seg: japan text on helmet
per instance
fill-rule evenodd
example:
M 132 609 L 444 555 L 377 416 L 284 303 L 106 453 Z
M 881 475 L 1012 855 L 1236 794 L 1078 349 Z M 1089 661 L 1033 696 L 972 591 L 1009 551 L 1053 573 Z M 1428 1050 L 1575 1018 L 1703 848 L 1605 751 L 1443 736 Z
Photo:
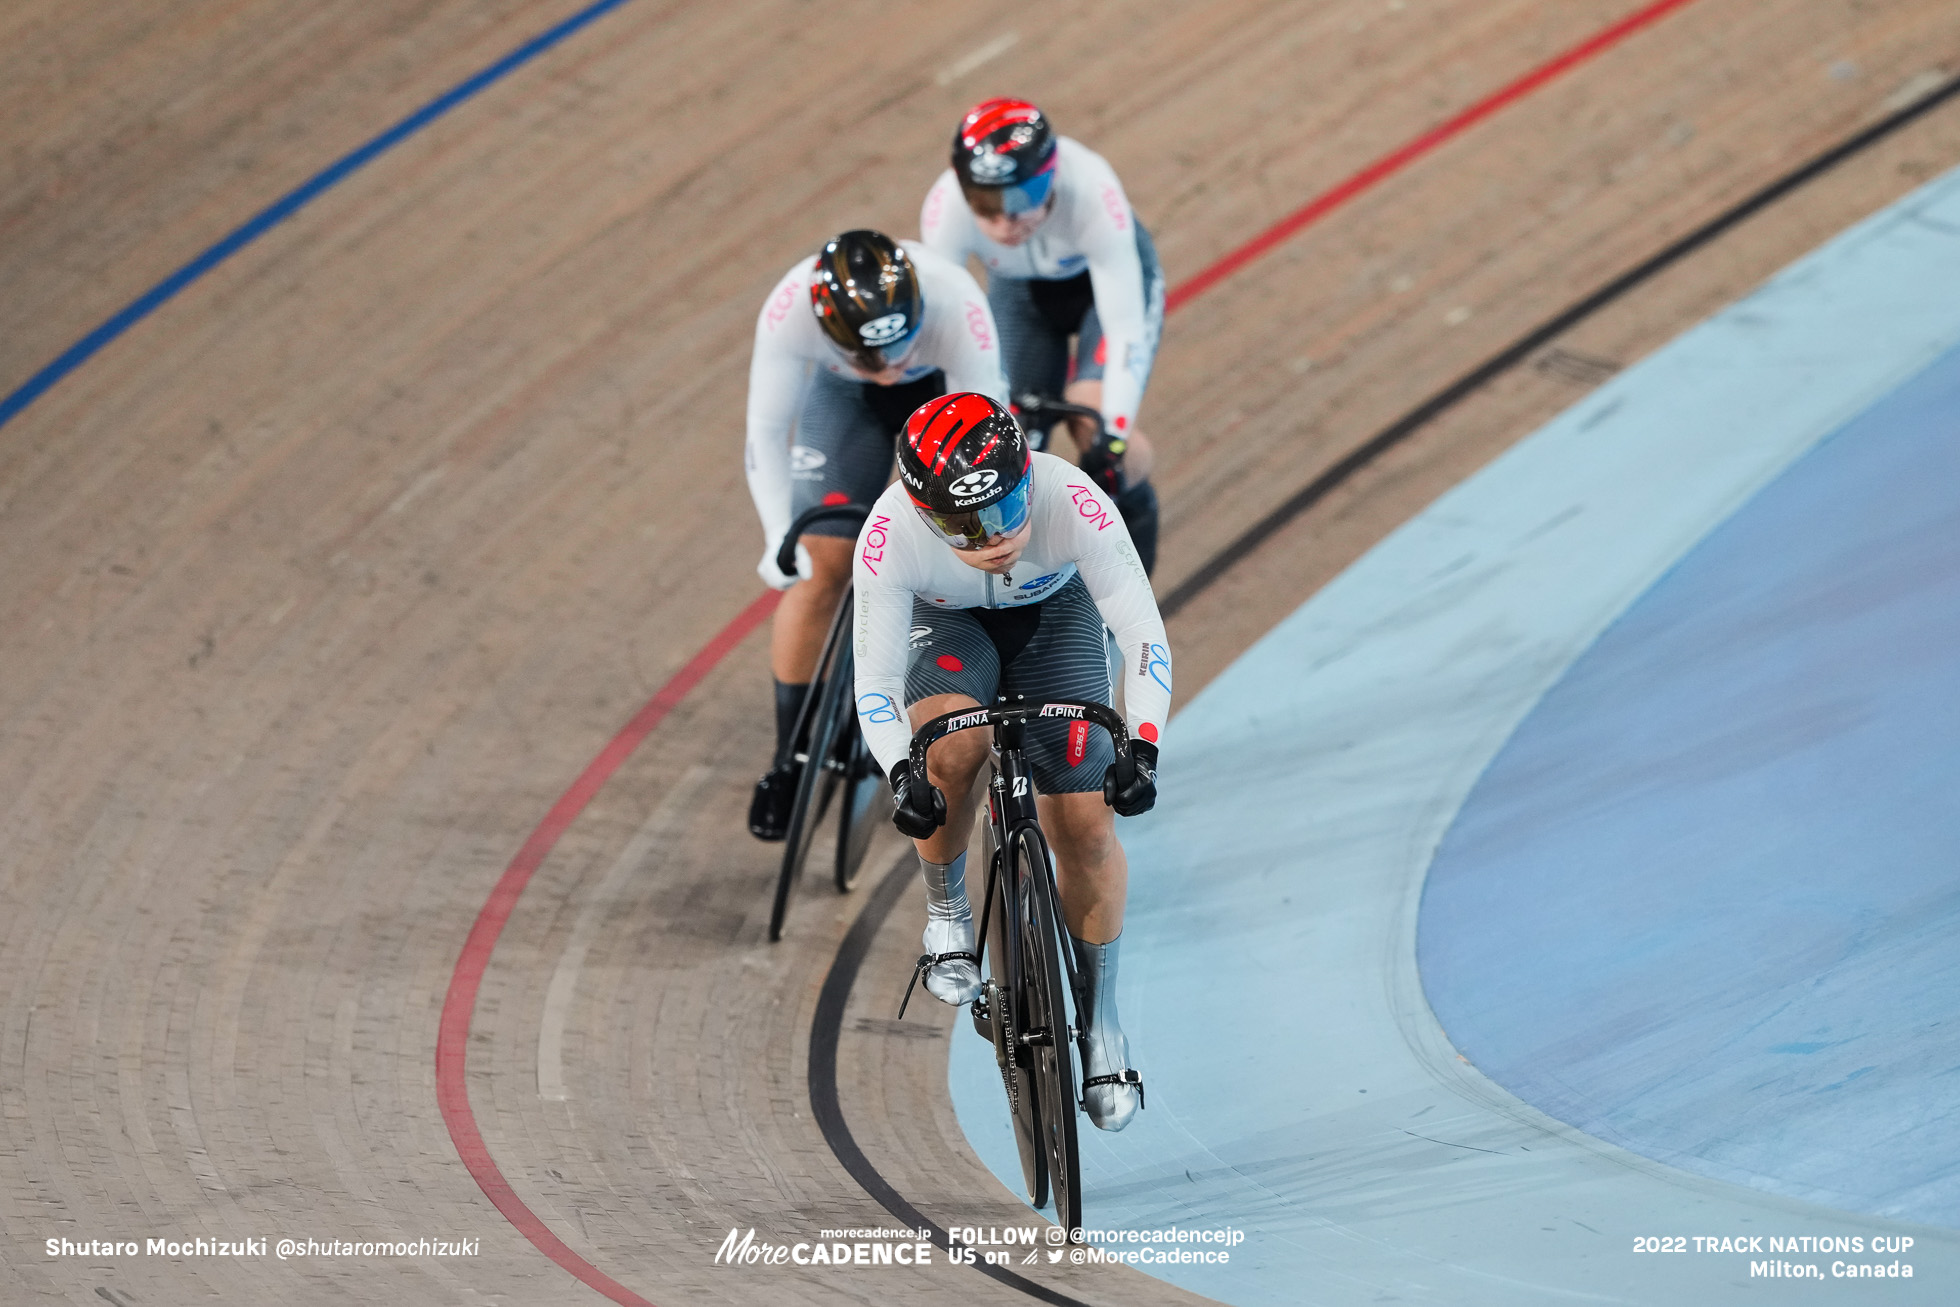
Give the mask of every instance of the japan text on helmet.
M 974 549 L 1000 537 L 1015 535 L 1027 524 L 1031 499 L 1031 458 L 1025 436 L 1012 412 L 983 394 L 962 391 L 930 400 L 913 412 L 899 441 L 899 475 L 919 515 L 940 537 L 955 548 Z
M 910 350 L 923 325 L 924 302 L 915 268 L 903 249 L 888 236 L 870 229 L 846 231 L 826 244 L 814 263 L 810 283 L 811 307 L 827 336 L 862 372 L 877 373 L 900 362 Z
M 962 118 L 952 141 L 952 163 L 967 202 L 978 213 L 1014 216 L 1040 209 L 1050 199 L 1057 160 L 1056 139 L 1042 111 L 1026 101 L 998 98 L 979 103 Z

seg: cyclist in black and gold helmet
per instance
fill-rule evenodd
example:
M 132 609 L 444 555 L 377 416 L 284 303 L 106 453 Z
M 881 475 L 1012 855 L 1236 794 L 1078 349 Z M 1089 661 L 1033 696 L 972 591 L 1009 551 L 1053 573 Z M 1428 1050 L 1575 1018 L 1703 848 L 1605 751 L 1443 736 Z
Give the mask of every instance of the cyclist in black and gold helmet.
M 763 840 L 782 839 L 797 778 L 789 738 L 832 614 L 850 577 L 850 545 L 855 523 L 818 523 L 800 541 L 797 575 L 781 573 L 774 560 L 782 537 L 799 513 L 820 503 L 873 502 L 890 480 L 895 436 L 918 404 L 951 390 L 973 390 L 1006 401 L 996 330 L 985 296 L 966 270 L 912 243 L 861 229 L 844 232 L 827 243 L 814 261 L 799 259 L 771 292 L 758 315 L 749 383 L 746 456 L 748 482 L 763 527 L 764 549 L 758 572 L 769 585 L 787 592 L 773 619 L 771 654 L 778 738 L 775 762 L 758 783 L 750 814 L 750 831 Z

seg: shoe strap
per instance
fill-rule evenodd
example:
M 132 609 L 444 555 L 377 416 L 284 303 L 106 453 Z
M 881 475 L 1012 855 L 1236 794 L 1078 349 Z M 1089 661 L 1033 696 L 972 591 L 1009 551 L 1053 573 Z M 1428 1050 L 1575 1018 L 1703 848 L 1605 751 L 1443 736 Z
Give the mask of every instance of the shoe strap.
M 934 954 L 922 954 L 916 965 L 901 1002 L 898 1018 L 902 1020 L 914 989 L 931 969 L 943 962 L 963 960 L 978 964 L 978 957 L 970 949 Z
M 1086 1078 L 1082 1083 L 1085 1096 L 1088 1089 L 1102 1085 L 1130 1085 L 1137 1089 L 1139 1096 L 1139 1109 L 1146 1107 L 1143 1082 L 1140 1073 L 1133 1069 L 1125 1068 L 1120 1072 L 1095 1076 Z

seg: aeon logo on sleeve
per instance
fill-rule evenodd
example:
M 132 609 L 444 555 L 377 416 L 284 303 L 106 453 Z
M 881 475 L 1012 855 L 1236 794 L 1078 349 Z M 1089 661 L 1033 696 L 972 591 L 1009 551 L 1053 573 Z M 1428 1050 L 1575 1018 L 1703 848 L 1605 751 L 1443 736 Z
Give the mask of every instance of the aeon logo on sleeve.
M 963 501 L 983 494 L 998 482 L 998 473 L 991 469 L 980 469 L 966 474 L 952 482 L 948 488 L 957 501 Z
M 969 330 L 979 349 L 983 351 L 991 351 L 993 347 L 993 337 L 988 328 L 988 316 L 986 311 L 977 304 L 970 301 L 965 304 L 965 317 Z
M 898 312 L 885 315 L 867 322 L 858 329 L 859 336 L 865 344 L 876 347 L 891 343 L 904 335 L 907 329 L 908 321 L 906 314 Z

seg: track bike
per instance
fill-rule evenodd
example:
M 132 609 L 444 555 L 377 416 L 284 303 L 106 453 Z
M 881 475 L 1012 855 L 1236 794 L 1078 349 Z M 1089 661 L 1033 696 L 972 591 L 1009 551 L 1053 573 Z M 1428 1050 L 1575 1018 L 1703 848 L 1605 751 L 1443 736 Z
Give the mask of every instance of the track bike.
M 1078 1082 L 1078 1067 L 1087 1065 L 1084 983 L 1065 933 L 1052 856 L 1038 821 L 1032 776 L 1023 754 L 1026 725 L 1041 719 L 1084 721 L 1108 731 L 1115 749 L 1115 772 L 1104 785 L 1106 802 L 1133 780 L 1135 766 L 1124 721 L 1111 707 L 1091 701 L 1004 700 L 995 706 L 944 714 L 922 725 L 913 737 L 910 754 L 911 775 L 925 777 L 927 749 L 952 732 L 985 726 L 994 729 L 992 772 L 986 784 L 987 881 L 976 939 L 987 978 L 970 1014 L 977 1030 L 992 1042 L 1012 1117 L 1028 1201 L 1037 1209 L 1052 1204 L 1056 1223 L 1071 1232 L 1081 1227 L 1081 1188 L 1076 1113 L 1082 1106 L 1078 1094 L 1101 1082 L 1142 1084 L 1135 1071 Z M 913 971 L 916 986 L 930 963 L 930 954 Z M 913 990 L 908 986 L 900 1017 Z
M 852 641 L 853 593 L 848 584 L 831 621 L 815 672 L 794 724 L 791 755 L 800 770 L 785 836 L 783 857 L 772 906 L 768 938 L 773 942 L 781 939 L 791 888 L 803 872 L 821 822 L 833 802 L 838 810 L 832 877 L 840 894 L 854 888 L 872 835 L 891 815 L 891 795 L 859 728 L 855 701 Z M 796 574 L 796 543 L 811 526 L 824 521 L 863 522 L 870 514 L 866 505 L 850 504 L 814 506 L 795 518 L 778 551 L 777 564 L 788 575 Z

